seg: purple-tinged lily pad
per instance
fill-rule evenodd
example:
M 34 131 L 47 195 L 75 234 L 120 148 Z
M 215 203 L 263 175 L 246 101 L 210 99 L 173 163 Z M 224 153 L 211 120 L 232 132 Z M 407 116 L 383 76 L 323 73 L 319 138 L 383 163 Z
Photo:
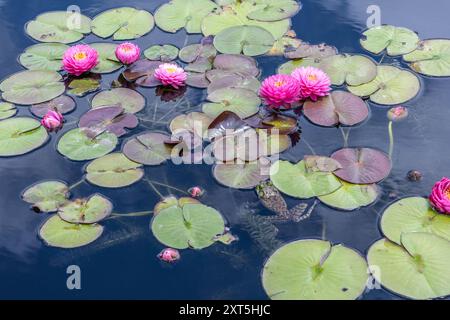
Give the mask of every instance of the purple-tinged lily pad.
M 337 151 L 331 155 L 331 158 L 339 162 L 342 168 L 334 172 L 336 176 L 348 182 L 358 184 L 370 184 L 379 182 L 387 177 L 391 170 L 391 161 L 385 153 L 371 148 L 344 148 Z
M 154 72 L 159 66 L 162 62 L 160 61 L 152 61 L 145 59 L 136 62 L 129 66 L 123 73 L 124 78 L 128 81 L 134 81 L 138 85 L 146 87 L 154 87 L 160 85 L 160 83 L 154 76 Z
M 146 165 L 158 165 L 170 159 L 173 146 L 165 142 L 172 140 L 168 135 L 156 132 L 145 132 L 127 141 L 123 148 L 124 155 L 131 160 Z
M 215 69 L 219 69 L 225 71 L 231 71 L 235 73 L 239 73 L 249 75 L 256 77 L 259 75 L 260 71 L 254 58 L 248 57 L 244 55 L 238 54 L 219 54 L 215 59 L 213 65 Z
M 218 116 L 209 124 L 208 131 L 208 136 L 211 140 L 220 136 L 224 136 L 230 133 L 241 131 L 249 127 L 245 121 L 241 119 L 238 115 L 230 111 L 224 111 Z
M 208 79 L 207 80 L 206 75 L 205 73 L 191 72 L 187 72 L 187 75 L 186 84 L 191 87 L 203 89 L 208 87 L 210 83 Z
M 258 79 L 252 76 L 249 76 L 237 74 L 230 75 L 225 75 L 222 77 L 218 77 L 213 80 L 208 87 L 208 94 L 212 93 L 212 92 L 226 87 L 233 88 L 240 88 L 250 90 L 255 92 L 259 92 L 258 91 L 260 87 L 260 83 Z
M 212 63 L 211 59 L 207 58 L 198 58 L 197 60 L 185 66 L 184 70 L 191 72 L 204 73 L 207 71 L 212 69 Z
M 269 178 L 270 161 L 264 157 L 256 161 L 241 163 L 229 163 L 217 164 L 214 166 L 213 173 L 214 178 L 220 183 L 228 187 L 239 189 L 251 189 Z
M 172 120 L 169 127 L 172 133 L 174 134 L 185 131 L 191 132 L 199 137 L 204 138 L 207 136 L 208 128 L 212 120 L 209 116 L 203 113 L 199 112 L 191 112 L 191 113 L 179 115 Z
M 271 113 L 263 115 L 258 114 L 249 118 L 245 119 L 246 123 L 255 128 L 267 130 L 267 132 L 272 133 L 283 134 L 290 134 L 296 131 L 298 128 L 297 126 L 298 122 L 297 118 L 276 113 Z
M 333 126 L 340 125 L 351 126 L 362 122 L 368 117 L 369 111 L 367 104 L 359 97 L 345 91 L 333 91 L 329 96 L 321 98 L 317 102 L 309 101 L 305 102 L 303 109 L 303 113 L 309 120 L 315 124 L 323 126 Z
M 145 106 L 145 98 L 138 92 L 134 90 L 126 88 L 114 88 L 114 89 L 102 91 L 95 95 L 91 102 L 91 105 L 93 109 L 99 108 L 105 106 L 119 106 L 123 108 L 125 112 L 130 113 L 136 113 L 142 110 Z
M 179 57 L 183 62 L 190 63 L 194 62 L 200 58 L 207 58 L 205 59 L 213 58 L 217 55 L 217 51 L 213 45 L 211 44 L 193 44 L 185 47 L 181 49 L 179 53 Z
M 36 116 L 42 118 L 49 111 L 53 111 L 55 110 L 63 114 L 69 113 L 75 109 L 76 105 L 75 101 L 71 97 L 64 95 L 61 96 L 47 102 L 39 104 L 32 105 L 30 111 Z
M 322 43 L 317 45 L 313 45 L 305 42 L 300 45 L 299 47 L 291 51 L 287 50 L 285 53 L 285 57 L 289 59 L 312 58 L 317 58 L 321 59 L 327 57 L 332 56 L 337 54 L 337 50 L 335 47 L 327 45 L 328 44 Z

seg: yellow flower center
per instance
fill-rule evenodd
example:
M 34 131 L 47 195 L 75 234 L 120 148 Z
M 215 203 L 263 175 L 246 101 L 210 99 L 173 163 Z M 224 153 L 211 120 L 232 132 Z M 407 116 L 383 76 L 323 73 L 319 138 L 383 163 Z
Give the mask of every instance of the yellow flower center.
M 307 76 L 308 80 L 312 81 L 316 81 L 317 80 L 317 76 L 313 74 L 311 74 Z
M 281 81 L 276 81 L 274 84 L 275 87 L 280 87 L 284 85 L 284 82 L 280 80 Z
M 446 197 L 450 200 L 450 188 L 449 188 L 444 191 L 446 192 L 444 192 Z
M 86 53 L 84 52 L 78 52 L 76 53 L 75 53 L 73 57 L 75 58 L 73 59 L 80 61 L 78 60 L 82 60 L 86 58 Z
M 122 46 L 122 51 L 127 52 L 131 51 L 132 49 L 132 47 L 128 45 Z
M 167 67 L 166 70 L 168 73 L 173 73 L 177 71 L 177 68 L 173 67 Z

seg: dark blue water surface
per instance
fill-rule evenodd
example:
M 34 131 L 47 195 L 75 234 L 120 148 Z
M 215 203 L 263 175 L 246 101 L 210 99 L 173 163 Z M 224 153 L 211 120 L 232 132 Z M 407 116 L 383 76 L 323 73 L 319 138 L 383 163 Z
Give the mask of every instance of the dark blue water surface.
M 260 280 L 261 269 L 267 256 L 259 250 L 242 226 L 238 208 L 243 202 L 257 202 L 255 191 L 241 191 L 222 187 L 211 177 L 211 167 L 204 165 L 177 166 L 169 163 L 156 167 L 146 167 L 146 177 L 185 189 L 195 184 L 208 189 L 203 202 L 221 211 L 240 241 L 229 247 L 217 244 L 201 251 L 183 250 L 181 263 L 171 266 L 161 264 L 155 255 L 164 247 L 157 242 L 149 230 L 150 217 L 127 217 L 105 221 L 105 231 L 101 238 L 89 246 L 71 250 L 56 249 L 45 246 L 37 236 L 37 231 L 47 216 L 36 214 L 20 198 L 21 192 L 29 185 L 44 179 L 57 179 L 73 183 L 82 177 L 84 163 L 69 161 L 56 152 L 56 144 L 59 137 L 75 125 L 66 126 L 43 147 L 24 156 L 0 159 L 0 298 L 52 298 L 73 299 L 77 298 L 202 299 L 266 299 Z M 422 77 L 422 89 L 419 96 L 407 104 L 411 114 L 404 122 L 394 124 L 395 142 L 392 174 L 381 184 L 382 195 L 375 205 L 353 212 L 340 212 L 319 204 L 310 219 L 298 224 L 288 223 L 279 225 L 279 239 L 286 242 L 298 239 L 322 238 L 354 248 L 364 254 L 371 244 L 381 237 L 378 225 L 380 215 L 387 204 L 397 198 L 409 195 L 427 195 L 435 181 L 450 173 L 450 150 L 448 141 L 450 136 L 450 78 L 437 79 Z M 303 0 L 303 9 L 293 20 L 293 27 L 299 38 L 312 43 L 324 42 L 337 47 L 340 52 L 364 53 L 359 44 L 360 33 L 366 28 L 367 6 L 374 3 L 380 6 L 382 23 L 407 27 L 418 32 L 422 39 L 450 36 L 447 14 L 450 10 L 450 2 L 446 0 L 425 1 L 416 0 Z M 0 38 L 2 46 L 0 58 L 0 79 L 22 69 L 17 62 L 18 55 L 34 42 L 24 34 L 24 23 L 45 11 L 64 10 L 71 4 L 78 4 L 84 14 L 92 17 L 104 10 L 125 5 L 123 1 L 25 0 L 0 0 Z M 115 190 L 97 188 L 85 183 L 73 190 L 74 197 L 81 197 L 100 192 L 113 200 L 116 212 L 150 211 L 160 198 L 142 181 L 129 187 Z M 371 105 L 371 116 L 367 122 L 350 130 L 349 146 L 365 146 L 388 150 L 388 140 L 386 108 Z M 340 129 L 318 127 L 301 118 L 304 140 L 310 144 L 318 154 L 328 155 L 344 145 Z M 154 44 L 170 43 L 181 47 L 186 39 L 184 31 L 169 35 L 155 28 L 151 33 L 137 40 L 142 49 Z M 70 291 L 66 287 L 66 267 L 73 264 L 80 265 L 82 272 L 82 289 Z M 285 59 L 277 57 L 257 58 L 265 77 L 272 74 Z M 305 143 L 301 142 L 281 156 L 286 160 L 297 161 L 310 152 Z M 66 117 L 69 123 L 88 110 L 92 95 L 76 99 L 78 109 Z M 128 0 L 126 4 L 153 12 L 164 0 Z M 399 299 L 395 295 L 381 289 L 365 292 L 362 299 Z M 187 89 L 193 111 L 197 107 L 206 93 L 195 89 Z M 154 89 L 137 88 L 147 99 L 147 110 L 152 113 L 155 100 Z M 420 170 L 425 178 L 420 182 L 409 182 L 405 177 L 410 168 Z M 111 81 L 118 77 L 118 73 L 103 76 L 102 87 L 107 89 Z M 198 42 L 200 35 L 190 35 L 188 42 Z M 100 40 L 92 35 L 83 40 L 88 43 Z M 164 115 L 169 104 L 160 106 L 159 114 Z M 19 115 L 29 115 L 28 109 L 21 106 Z M 257 208 L 261 214 L 269 214 L 260 204 Z M 133 134 L 146 129 L 140 126 Z M 161 188 L 162 193 L 169 194 L 168 190 Z M 158 129 L 167 130 L 164 125 Z M 384 62 L 394 62 L 388 58 Z M 175 113 L 167 116 L 169 120 Z

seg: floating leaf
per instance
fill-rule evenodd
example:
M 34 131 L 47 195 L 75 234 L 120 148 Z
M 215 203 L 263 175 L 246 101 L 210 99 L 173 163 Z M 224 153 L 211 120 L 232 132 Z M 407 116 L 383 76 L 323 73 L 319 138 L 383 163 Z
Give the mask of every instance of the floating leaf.
M 209 124 L 208 131 L 208 136 L 210 140 L 222 136 L 232 133 L 241 131 L 249 128 L 246 121 L 242 120 L 238 115 L 229 111 L 225 111 L 218 116 Z
M 70 223 L 83 224 L 92 224 L 100 221 L 109 216 L 112 212 L 113 206 L 111 202 L 107 199 L 101 195 L 97 194 L 92 196 L 87 199 L 78 199 L 67 203 L 63 206 L 59 208 L 58 213 L 59 217 L 65 221 Z
M 96 73 L 109 73 L 113 72 L 117 70 L 123 66 L 121 62 L 116 58 L 115 52 L 117 45 L 112 43 L 93 43 L 89 45 L 96 50 L 97 50 L 99 59 L 99 63 L 90 71 Z
M 342 168 L 334 172 L 334 174 L 343 180 L 351 183 L 362 184 L 366 184 L 377 183 L 384 179 L 389 175 L 391 168 L 391 161 L 385 153 L 371 148 L 343 148 L 332 154 L 331 157 L 340 163 Z
M 353 300 L 359 297 L 364 291 L 368 277 L 367 270 L 367 262 L 355 251 L 342 245 L 332 246 L 330 242 L 319 240 L 301 240 L 288 243 L 273 253 L 264 265 L 262 276 L 263 287 L 269 297 L 273 300 Z
M 229 54 L 238 54 L 242 53 L 248 56 L 254 56 L 261 55 L 269 51 L 272 47 L 275 40 L 269 31 L 260 27 L 254 26 L 235 26 L 223 30 L 214 37 L 214 46 L 219 52 Z
M 144 51 L 144 55 L 147 59 L 152 60 L 158 60 L 166 62 L 174 60 L 178 57 L 179 49 L 173 45 L 169 45 L 165 44 L 167 45 L 154 45 L 150 47 Z
M 187 63 L 191 63 L 195 61 L 200 58 L 209 59 L 216 57 L 217 51 L 215 48 L 212 44 L 193 44 L 185 47 L 180 50 L 179 55 L 180 60 Z
M 197 136 L 203 138 L 207 138 L 208 128 L 213 119 L 212 119 L 207 115 L 203 113 L 199 112 L 191 112 L 191 113 L 179 115 L 172 120 L 169 127 L 171 132 L 174 133 L 186 131 L 193 133 Z
M 410 67 L 415 71 L 422 74 L 431 76 L 444 77 L 450 76 L 450 39 L 432 39 L 430 40 L 425 40 L 420 42 L 418 47 L 415 51 L 403 56 L 404 61 L 410 62 Z
M 3 120 L 12 117 L 17 114 L 17 109 L 14 104 L 13 104 L 6 102 L 0 102 L 0 120 Z
M 224 88 L 222 89 L 216 90 L 207 96 L 207 100 L 211 102 L 203 104 L 203 112 L 212 117 L 215 117 L 225 111 L 231 111 L 237 114 L 239 117 L 244 118 L 248 117 L 258 112 L 261 101 L 257 94 L 254 92 L 246 89 L 234 88 Z
M 332 174 L 334 173 L 309 170 L 308 171 L 305 165 L 305 161 L 301 161 L 296 164 L 293 164 L 287 161 L 278 161 L 273 164 L 270 170 L 270 176 L 271 180 L 277 189 L 286 194 L 298 198 L 309 198 L 329 194 L 339 189 L 342 185 L 338 179 Z
M 117 137 L 113 133 L 105 132 L 92 139 L 87 136 L 82 129 L 76 128 L 65 133 L 58 142 L 57 149 L 61 154 L 72 160 L 76 161 L 91 160 L 105 155 L 112 151 L 116 146 L 118 141 Z
M 416 75 L 408 71 L 391 66 L 382 65 L 377 67 L 378 71 L 377 76 L 372 82 L 358 86 L 349 86 L 348 89 L 353 94 L 363 97 L 369 97 L 372 102 L 383 105 L 397 105 L 408 101 L 416 96 L 420 89 L 420 82 Z
M 404 233 L 401 237 L 401 246 L 391 242 L 386 239 L 382 239 L 374 243 L 370 248 L 367 257 L 370 269 L 374 278 L 386 288 L 400 295 L 415 299 L 431 299 L 450 295 L 450 276 L 447 271 L 450 267 L 450 257 L 448 253 L 450 250 L 450 241 L 430 233 L 412 232 L 414 233 Z
M 249 19 L 261 21 L 268 21 L 270 22 L 282 20 L 291 17 L 295 15 L 300 11 L 301 7 L 300 3 L 296 1 L 290 0 L 255 0 L 255 10 L 251 11 L 247 16 Z
M 431 233 L 446 239 L 450 241 L 450 216 L 444 214 L 440 214 L 433 210 L 429 203 L 428 199 L 420 197 L 408 197 L 400 200 L 390 205 L 384 212 L 380 223 L 383 234 L 390 240 L 399 244 L 400 244 L 402 234 L 410 232 L 422 232 Z
M 27 34 L 36 40 L 42 42 L 52 42 L 67 43 L 65 44 L 76 42 L 80 40 L 84 37 L 84 34 L 89 34 L 91 31 L 91 19 L 81 14 L 74 15 L 72 11 L 57 11 L 44 13 L 38 16 L 33 20 L 28 22 L 25 27 Z
M 309 67 L 309 66 L 313 67 L 320 68 L 320 60 L 318 59 L 309 58 L 305 58 L 303 59 L 297 59 L 291 60 L 279 66 L 278 70 L 276 71 L 280 74 L 290 74 L 296 69 L 302 67 Z
M 319 61 L 324 58 L 332 56 L 337 54 L 337 49 L 324 43 L 319 44 L 315 45 L 307 43 L 308 42 L 303 42 L 299 47 L 294 50 L 286 50 L 285 57 L 289 59 L 302 59 L 304 58 L 315 59 Z
M 270 161 L 266 160 L 255 161 L 242 163 L 229 163 L 217 164 L 214 166 L 213 173 L 214 178 L 220 183 L 228 187 L 239 189 L 252 189 L 261 183 L 269 178 Z
M 370 82 L 377 76 L 377 66 L 370 58 L 360 55 L 354 55 L 342 54 L 329 57 L 322 60 L 320 64 L 320 68 L 327 73 L 330 78 L 333 85 L 342 85 L 345 83 L 352 86 L 356 86 Z
M 298 130 L 297 126 L 298 122 L 297 118 L 283 115 L 279 113 L 269 113 L 267 114 L 257 114 L 249 118 L 245 118 L 245 123 L 249 125 L 254 128 L 263 129 L 270 133 L 285 135 L 294 133 Z
M 319 197 L 319 200 L 329 206 L 335 208 L 342 210 L 346 210 L 351 211 L 371 204 L 377 199 L 378 195 L 378 189 L 377 185 L 373 184 L 351 184 L 341 180 L 342 187 L 330 194 Z
M 114 88 L 114 89 L 102 91 L 95 95 L 91 103 L 92 108 L 94 109 L 106 106 L 112 106 L 116 105 L 122 107 L 126 113 L 136 113 L 140 111 L 144 108 L 145 104 L 145 98 L 138 92 L 134 90 L 126 88 Z
M 64 95 L 58 97 L 47 102 L 36 104 L 31 106 L 30 111 L 36 116 L 41 118 L 50 111 L 55 110 L 62 114 L 66 114 L 74 110 L 76 106 L 75 101 L 71 97 Z
M 0 121 L 0 156 L 16 156 L 25 154 L 34 150 L 40 147 L 47 141 L 48 135 L 44 127 L 41 126 L 40 122 L 32 118 L 26 117 L 17 117 Z
M 406 28 L 400 27 L 396 27 L 389 25 L 384 25 L 371 28 L 363 33 L 364 38 L 360 42 L 363 48 L 373 53 L 378 54 L 382 52 L 386 49 L 388 55 L 393 56 L 401 55 L 409 53 L 416 49 L 420 39 L 416 33 Z
M 185 205 L 188 204 L 201 204 L 200 201 L 190 197 L 185 197 L 177 198 L 174 196 L 169 196 L 167 197 L 166 197 L 156 204 L 153 211 L 154 215 L 158 215 L 161 211 L 167 208 L 173 207 L 173 206 L 181 208 Z
M 148 11 L 135 9 L 130 7 L 122 7 L 104 11 L 95 17 L 92 22 L 92 32 L 102 38 L 108 38 L 112 36 L 114 40 L 129 40 L 138 38 L 146 34 L 152 30 L 154 26 L 154 20 L 152 15 Z
M 360 98 L 352 94 L 345 91 L 333 91 L 329 96 L 323 97 L 314 102 L 309 100 L 304 103 L 303 110 L 304 115 L 312 122 L 315 124 L 323 126 L 334 126 L 339 125 L 352 126 L 362 122 L 369 116 L 369 110 L 367 104 Z
M 30 70 L 37 70 L 58 71 L 62 69 L 62 59 L 65 51 L 69 48 L 67 45 L 59 43 L 45 43 L 41 44 L 37 44 L 26 48 L 24 53 L 19 56 L 19 61 L 21 65 Z
M 31 204 L 40 212 L 52 212 L 57 211 L 60 206 L 67 202 L 70 195 L 69 188 L 66 183 L 58 181 L 45 181 L 33 185 L 27 188 L 22 195 L 22 199 L 26 202 Z
M 46 221 L 39 231 L 39 235 L 45 242 L 49 246 L 61 248 L 74 248 L 83 246 L 91 243 L 99 238 L 103 232 L 103 227 L 97 224 L 75 224 L 69 223 L 61 219 L 58 215 L 54 215 Z
M 20 71 L 12 75 L 7 78 L 0 83 L 0 89 L 2 92 L 2 98 L 7 101 L 12 103 L 26 105 L 35 104 L 45 102 L 57 97 L 64 93 L 65 89 L 61 75 L 56 72 L 37 70 Z
M 213 244 L 215 235 L 224 234 L 225 226 L 224 221 L 220 213 L 216 210 L 202 204 L 185 204 L 182 208 L 175 206 L 170 207 L 160 211 L 153 219 L 151 225 L 151 229 L 155 237 L 162 243 L 167 246 L 178 249 L 184 249 L 188 248 L 201 249 L 205 248 Z
M 159 80 L 154 77 L 154 73 L 161 63 L 161 61 L 152 61 L 146 59 L 142 60 L 139 60 L 127 68 L 123 73 L 124 78 L 128 81 L 134 81 L 138 85 L 146 87 L 153 87 L 157 86 L 161 84 Z
M 209 84 L 208 89 L 208 94 L 220 89 L 225 88 L 238 88 L 250 90 L 256 93 L 258 92 L 260 87 L 260 83 L 258 79 L 252 76 L 241 75 L 239 74 L 235 74 L 231 75 L 227 75 L 216 79 Z
M 214 60 L 213 66 L 216 70 L 208 71 L 207 76 L 210 81 L 214 81 L 216 77 L 220 78 L 226 75 L 233 74 L 240 74 L 252 76 L 256 77 L 259 75 L 260 71 L 254 58 L 238 54 L 219 54 Z
M 341 168 L 343 168 L 342 167 L 339 162 L 331 158 L 322 156 L 312 155 L 307 155 L 305 156 L 304 157 L 305 167 L 307 171 L 331 172 L 333 172 Z
M 276 40 L 273 45 L 272 47 L 267 54 L 267 55 L 272 56 L 284 56 L 285 53 L 288 52 L 295 50 L 301 46 L 302 42 L 301 40 L 297 39 L 295 33 L 291 29 L 288 33 L 281 38 Z
M 67 93 L 73 95 L 75 95 L 79 97 L 82 97 L 88 94 L 96 91 L 100 89 L 101 85 L 100 80 L 94 77 L 85 77 L 78 79 L 79 78 L 72 79 L 68 85 L 69 89 Z
M 185 71 L 201 73 L 205 73 L 207 71 L 212 69 L 212 61 L 211 63 L 210 59 L 204 58 L 200 58 L 196 60 L 196 61 L 185 66 Z
M 136 162 L 146 165 L 158 165 L 170 159 L 172 147 L 165 142 L 170 141 L 170 137 L 165 134 L 154 132 L 146 132 L 131 139 L 126 142 L 123 148 L 123 152 L 127 158 Z
M 203 89 L 208 87 L 210 83 L 206 77 L 206 74 L 204 73 L 191 72 L 187 72 L 187 76 L 186 83 L 187 85 L 195 88 L 199 88 Z

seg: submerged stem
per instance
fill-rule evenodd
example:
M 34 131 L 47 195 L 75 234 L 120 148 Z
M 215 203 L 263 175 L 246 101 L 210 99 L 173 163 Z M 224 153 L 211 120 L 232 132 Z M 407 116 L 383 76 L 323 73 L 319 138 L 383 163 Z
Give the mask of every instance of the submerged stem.
M 389 138 L 389 158 L 392 159 L 393 152 L 394 146 L 394 142 L 393 127 L 393 123 L 394 122 L 390 121 L 388 126 Z
M 142 211 L 140 212 L 122 213 L 113 213 L 112 212 L 111 217 L 134 217 L 145 216 L 153 214 L 153 211 Z
M 155 184 L 151 183 L 153 182 L 147 179 L 144 180 L 149 184 L 149 185 L 158 195 L 161 199 L 164 199 L 164 197 L 160 192 L 154 185 Z
M 82 184 L 84 182 L 85 182 L 84 178 L 82 178 L 82 179 L 73 184 L 69 186 L 69 190 L 71 190 Z
M 307 140 L 303 138 L 300 140 L 302 140 L 312 153 L 314 155 L 316 155 L 316 153 L 312 147 L 307 141 Z
M 166 187 L 170 189 L 175 190 L 179 192 L 184 194 L 189 195 L 189 193 L 185 191 L 175 187 L 171 186 L 167 184 L 151 180 L 146 180 L 149 181 L 154 184 Z
M 347 134 L 341 126 L 340 129 L 340 130 L 342 134 L 344 141 L 344 148 L 347 148 L 348 146 L 348 140 L 350 132 L 350 127 L 347 132 Z

